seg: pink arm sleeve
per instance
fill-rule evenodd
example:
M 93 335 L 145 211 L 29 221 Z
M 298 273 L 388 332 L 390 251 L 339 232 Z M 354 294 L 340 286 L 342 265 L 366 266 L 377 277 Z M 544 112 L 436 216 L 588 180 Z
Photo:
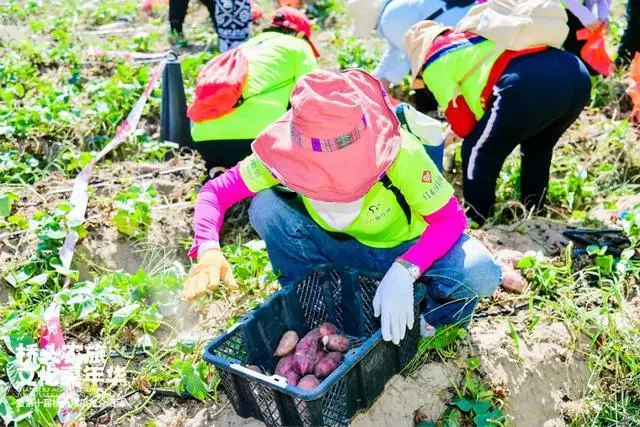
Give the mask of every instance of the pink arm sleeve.
M 255 195 L 246 185 L 241 176 L 239 166 L 235 166 L 216 178 L 207 182 L 199 192 L 195 208 L 194 229 L 194 242 L 188 254 L 192 259 L 196 259 L 198 255 L 198 251 L 201 245 L 207 242 L 213 242 L 217 244 L 225 213 L 228 208 L 239 202 Z
M 419 267 L 423 274 L 432 264 L 443 256 L 452 248 L 462 235 L 467 225 L 467 219 L 465 213 L 457 199 L 453 196 L 446 205 L 437 211 L 424 217 L 429 225 L 418 240 L 401 258 Z

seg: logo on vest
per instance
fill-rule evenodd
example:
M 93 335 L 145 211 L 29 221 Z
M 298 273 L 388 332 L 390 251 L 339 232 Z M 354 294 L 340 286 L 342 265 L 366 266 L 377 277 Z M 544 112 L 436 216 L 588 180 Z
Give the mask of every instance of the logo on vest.
M 432 175 L 430 171 L 424 171 L 422 177 L 422 182 L 424 183 L 428 183 L 428 184 L 432 183 Z
M 365 220 L 365 224 L 369 225 L 377 222 L 381 220 L 387 216 L 391 212 L 391 208 L 387 207 L 383 207 L 380 202 L 376 202 L 368 207 L 368 214 Z

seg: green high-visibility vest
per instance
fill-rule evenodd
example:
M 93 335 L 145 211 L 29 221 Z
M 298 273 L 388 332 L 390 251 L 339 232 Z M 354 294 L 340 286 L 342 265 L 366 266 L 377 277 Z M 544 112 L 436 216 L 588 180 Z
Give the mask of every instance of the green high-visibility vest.
M 452 50 L 442 54 L 427 65 L 422 72 L 423 79 L 428 88 L 432 92 L 441 108 L 446 109 L 450 102 L 458 95 L 463 95 L 476 119 L 480 119 L 484 113 L 483 104 L 481 99 L 482 93 L 488 81 L 492 69 L 496 61 L 504 51 L 497 49 L 494 42 L 486 40 L 476 44 L 456 50 Z M 467 76 L 468 72 L 480 61 L 484 61 L 473 73 Z M 492 51 L 496 52 L 485 59 Z
M 239 47 L 249 62 L 248 81 L 243 94 L 244 102 L 229 113 L 218 118 L 198 123 L 193 123 L 191 131 L 194 142 L 224 140 L 240 140 L 253 139 L 287 111 L 292 90 L 299 77 L 316 69 L 318 65 L 314 54 L 306 40 L 294 36 L 275 32 L 263 32 Z

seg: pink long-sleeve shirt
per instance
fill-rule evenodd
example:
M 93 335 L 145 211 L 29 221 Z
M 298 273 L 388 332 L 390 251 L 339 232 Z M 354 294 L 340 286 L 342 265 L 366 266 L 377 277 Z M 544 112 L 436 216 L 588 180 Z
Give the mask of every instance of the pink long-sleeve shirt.
M 195 209 L 194 230 L 194 243 L 189 253 L 189 257 L 196 258 L 206 250 L 212 248 L 219 248 L 220 231 L 226 210 L 233 205 L 257 194 L 250 190 L 242 179 L 238 165 L 215 179 L 209 181 L 204 185 L 199 194 Z M 428 225 L 422 235 L 410 249 L 401 257 L 418 266 L 422 272 L 426 271 L 434 262 L 446 254 L 453 246 L 463 233 L 467 222 L 465 213 L 456 198 L 452 197 L 445 206 L 433 213 L 424 217 Z

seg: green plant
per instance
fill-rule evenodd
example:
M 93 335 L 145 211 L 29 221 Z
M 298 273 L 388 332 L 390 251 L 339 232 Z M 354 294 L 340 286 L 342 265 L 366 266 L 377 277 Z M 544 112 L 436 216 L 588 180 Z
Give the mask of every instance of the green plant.
M 464 367 L 464 380 L 461 387 L 456 387 L 456 396 L 450 400 L 447 408 L 436 423 L 430 422 L 417 422 L 415 427 L 448 427 L 469 426 L 486 427 L 504 425 L 505 415 L 502 409 L 502 404 L 496 397 L 493 391 L 484 384 L 477 371 L 480 366 L 480 359 L 476 357 L 471 357 L 466 360 Z
M 114 218 L 114 222 L 118 231 L 130 237 L 138 239 L 145 236 L 151 223 L 151 207 L 156 203 L 157 197 L 157 193 L 153 186 L 149 185 L 132 185 L 126 190 L 120 192 L 114 197 L 113 206 L 117 211 Z
M 352 37 L 336 37 L 334 44 L 338 50 L 338 62 L 340 69 L 357 68 L 361 68 L 367 71 L 373 71 L 379 60 L 379 56 L 377 51 L 367 48 L 362 41 Z

